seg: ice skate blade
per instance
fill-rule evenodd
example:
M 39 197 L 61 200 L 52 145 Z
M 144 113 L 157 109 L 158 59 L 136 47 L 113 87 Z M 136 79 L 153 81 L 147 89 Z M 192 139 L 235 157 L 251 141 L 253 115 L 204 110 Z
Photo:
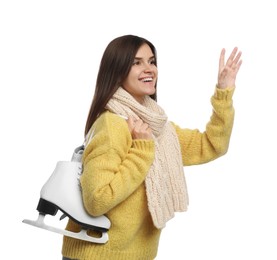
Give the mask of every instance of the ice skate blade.
M 40 228 L 57 233 L 70 237 L 78 239 L 87 241 L 89 242 L 103 244 L 107 242 L 108 240 L 108 235 L 106 232 L 102 232 L 102 237 L 98 238 L 90 236 L 87 234 L 87 230 L 82 229 L 81 231 L 77 233 L 66 230 L 65 230 L 50 226 L 44 223 L 44 215 L 39 214 L 38 218 L 36 221 L 25 219 L 21 222 Z

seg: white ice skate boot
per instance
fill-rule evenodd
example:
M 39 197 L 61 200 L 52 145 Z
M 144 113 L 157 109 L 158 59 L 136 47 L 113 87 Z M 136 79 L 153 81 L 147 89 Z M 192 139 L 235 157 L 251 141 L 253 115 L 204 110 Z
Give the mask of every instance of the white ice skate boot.
M 71 237 L 96 243 L 106 243 L 108 240 L 108 236 L 107 232 L 111 224 L 108 218 L 104 216 L 93 217 L 87 213 L 83 205 L 81 190 L 79 180 L 82 173 L 82 165 L 81 160 L 84 147 L 82 146 L 75 149 L 73 156 L 71 161 L 61 161 L 57 162 L 56 168 L 48 180 L 41 189 L 39 202 L 37 208 L 39 215 L 37 221 L 27 220 L 23 220 L 23 222 L 31 225 Z M 65 214 L 62 216 L 67 216 L 80 225 L 81 225 L 82 229 L 79 233 L 72 232 L 47 225 L 43 222 L 46 214 L 55 216 L 58 210 L 62 211 Z M 93 237 L 88 235 L 86 231 L 90 229 L 103 233 L 101 237 Z

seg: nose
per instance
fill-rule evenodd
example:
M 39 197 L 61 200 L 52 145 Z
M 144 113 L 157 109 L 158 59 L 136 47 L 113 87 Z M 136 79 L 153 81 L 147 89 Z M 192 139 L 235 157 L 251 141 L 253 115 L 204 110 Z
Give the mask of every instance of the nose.
M 153 65 L 148 63 L 148 62 L 146 63 L 145 63 L 144 67 L 144 71 L 147 72 L 152 72 L 153 70 L 152 66 L 150 65 Z

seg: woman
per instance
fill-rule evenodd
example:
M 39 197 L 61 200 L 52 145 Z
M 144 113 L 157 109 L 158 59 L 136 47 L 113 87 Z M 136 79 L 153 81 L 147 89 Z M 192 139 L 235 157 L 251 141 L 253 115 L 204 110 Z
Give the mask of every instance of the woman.
M 87 142 L 83 157 L 83 163 L 84 167 L 81 182 L 84 206 L 89 213 L 94 216 L 106 215 L 112 223 L 111 228 L 108 232 L 110 240 L 105 244 L 95 244 L 68 237 L 64 237 L 62 252 L 65 259 L 84 259 L 105 260 L 110 259 L 147 260 L 156 258 L 161 231 L 165 226 L 167 221 L 174 217 L 174 212 L 187 210 L 188 198 L 183 168 L 184 165 L 205 163 L 215 159 L 227 152 L 233 124 L 234 112 L 232 101 L 236 76 L 241 65 L 241 53 L 235 48 L 225 64 L 224 60 L 225 50 L 223 49 L 220 55 L 218 82 L 212 99 L 213 113 L 204 133 L 197 130 L 182 129 L 174 123 L 168 121 L 165 112 L 156 102 L 157 92 L 157 81 L 158 75 L 156 50 L 152 43 L 143 38 L 131 35 L 126 35 L 117 38 L 110 42 L 105 51 L 102 58 L 97 79 L 94 97 L 89 113 L 85 130 Z M 67 229 L 76 232 L 80 230 L 79 225 L 69 220 Z

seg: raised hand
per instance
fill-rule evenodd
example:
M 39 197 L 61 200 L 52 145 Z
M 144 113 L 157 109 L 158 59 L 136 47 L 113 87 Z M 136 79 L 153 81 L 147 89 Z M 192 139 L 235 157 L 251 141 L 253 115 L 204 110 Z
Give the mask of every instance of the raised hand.
M 242 63 L 241 57 L 242 53 L 238 52 L 238 48 L 236 47 L 235 47 L 227 60 L 226 64 L 225 61 L 225 49 L 222 49 L 220 56 L 219 63 L 218 80 L 217 87 L 223 89 L 229 87 L 235 87 L 235 85 L 236 77 Z

